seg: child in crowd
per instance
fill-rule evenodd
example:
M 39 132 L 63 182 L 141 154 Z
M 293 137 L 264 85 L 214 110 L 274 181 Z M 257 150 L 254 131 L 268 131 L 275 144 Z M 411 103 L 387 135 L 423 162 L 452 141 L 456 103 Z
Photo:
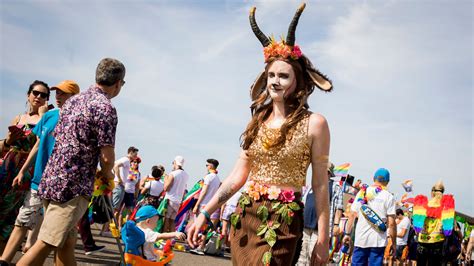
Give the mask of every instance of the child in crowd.
M 157 248 L 154 247 L 155 242 L 161 239 L 168 239 L 175 238 L 181 240 L 185 240 L 185 234 L 180 232 L 159 233 L 152 230 L 157 226 L 158 216 L 158 212 L 154 207 L 149 205 L 145 205 L 137 211 L 135 220 L 137 225 L 145 234 L 145 243 L 143 249 L 144 255 L 147 260 L 154 261 L 159 261 L 159 256 L 153 251 Z

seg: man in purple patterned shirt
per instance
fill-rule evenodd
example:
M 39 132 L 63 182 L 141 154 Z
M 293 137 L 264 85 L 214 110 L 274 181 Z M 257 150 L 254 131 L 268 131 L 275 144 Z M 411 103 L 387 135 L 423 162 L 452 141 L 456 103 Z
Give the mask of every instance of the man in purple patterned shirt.
M 115 154 L 114 150 L 117 121 L 117 115 L 110 99 L 118 95 L 124 83 L 125 67 L 121 62 L 115 59 L 105 58 L 99 62 L 96 72 L 96 84 L 84 92 L 69 99 L 64 105 L 60 114 L 60 118 L 54 133 L 56 141 L 52 154 L 45 169 L 38 191 L 39 196 L 43 199 L 45 207 L 44 220 L 38 236 L 38 240 L 19 261 L 16 265 L 42 265 L 51 251 L 56 250 L 56 263 L 60 265 L 76 265 L 74 254 L 74 250 L 77 234 L 76 225 L 87 209 L 92 192 L 96 169 L 99 162 L 102 170 L 102 175 L 106 177 L 112 182 L 114 177 L 111 171 L 115 160 Z

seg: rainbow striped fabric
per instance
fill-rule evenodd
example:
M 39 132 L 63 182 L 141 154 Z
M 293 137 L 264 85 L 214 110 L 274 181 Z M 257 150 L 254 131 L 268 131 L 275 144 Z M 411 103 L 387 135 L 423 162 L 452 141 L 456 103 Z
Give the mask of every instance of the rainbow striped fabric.
M 335 167 L 333 171 L 335 176 L 347 176 L 348 174 L 349 169 L 351 165 L 351 163 L 345 163 L 341 165 Z
M 188 220 L 185 214 L 192 209 L 197 201 L 198 196 L 202 189 L 204 182 L 205 181 L 202 179 L 197 182 L 196 182 L 192 188 L 185 196 L 181 204 L 176 217 L 175 220 L 176 228 L 178 229 L 182 229 L 183 227 L 183 223 Z

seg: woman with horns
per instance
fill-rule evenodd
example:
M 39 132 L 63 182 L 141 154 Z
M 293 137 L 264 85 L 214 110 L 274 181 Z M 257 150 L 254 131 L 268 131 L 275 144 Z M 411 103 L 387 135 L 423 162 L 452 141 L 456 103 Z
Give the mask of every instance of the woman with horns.
M 242 151 L 232 172 L 206 207 L 202 211 L 188 233 L 188 241 L 192 247 L 197 246 L 210 214 L 223 204 L 247 182 L 246 187 L 239 201 L 237 210 L 231 217 L 232 230 L 230 234 L 233 265 L 291 265 L 295 257 L 297 242 L 301 237 L 303 225 L 301 194 L 305 182 L 308 166 L 312 164 L 312 186 L 316 200 L 319 237 L 312 254 L 312 265 L 326 263 L 328 256 L 328 219 L 329 215 L 327 171 L 330 136 L 327 121 L 322 115 L 311 113 L 307 101 L 315 86 L 324 91 L 331 91 L 332 85 L 330 81 L 313 67 L 311 63 L 295 43 L 295 31 L 300 16 L 305 6 L 304 3 L 297 11 L 289 27 L 287 39 L 278 42 L 265 36 L 259 28 L 255 20 L 255 7 L 251 9 L 249 18 L 252 30 L 263 45 L 266 67 L 252 86 L 250 92 L 252 101 L 251 110 L 252 117 L 241 137 Z

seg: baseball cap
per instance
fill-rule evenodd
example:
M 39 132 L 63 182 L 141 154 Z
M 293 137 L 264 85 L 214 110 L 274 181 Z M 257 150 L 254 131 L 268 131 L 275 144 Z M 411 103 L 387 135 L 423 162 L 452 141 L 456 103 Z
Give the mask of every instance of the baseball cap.
M 388 170 L 384 168 L 380 168 L 375 172 L 374 177 L 374 181 L 385 182 L 389 182 L 390 180 L 390 174 Z
M 142 207 L 136 212 L 135 219 L 136 222 L 140 222 L 158 215 L 158 211 L 152 206 L 150 205 L 146 205 Z
M 69 80 L 65 80 L 55 86 L 51 87 L 51 90 L 55 90 L 58 89 L 62 91 L 63 92 L 73 94 L 78 94 L 80 91 L 80 89 L 78 85 L 75 81 Z
M 181 156 L 179 155 L 175 157 L 174 161 L 176 164 L 177 165 L 182 167 L 184 164 L 184 158 Z

